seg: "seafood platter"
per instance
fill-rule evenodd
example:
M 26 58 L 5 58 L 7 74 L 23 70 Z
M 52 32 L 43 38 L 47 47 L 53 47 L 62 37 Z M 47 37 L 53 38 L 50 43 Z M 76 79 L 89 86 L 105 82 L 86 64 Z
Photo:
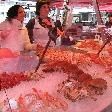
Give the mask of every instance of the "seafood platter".
M 0 70 L 0 112 L 99 112 L 103 111 L 106 107 L 112 103 L 112 44 L 111 42 L 107 45 L 98 56 L 97 54 L 100 49 L 102 45 L 102 42 L 91 39 L 86 39 L 79 42 L 75 45 L 68 47 L 63 46 L 58 48 L 48 48 L 48 49 L 45 55 L 42 63 L 38 71 L 34 71 L 38 63 L 38 59 L 32 59 L 36 61 L 31 61 L 30 56 L 26 56 L 21 58 L 22 60 L 20 64 L 16 65 L 16 70 L 8 69 L 8 66 L 14 66 L 14 63 L 18 56 L 14 57 L 6 57 L 1 56 L 1 62 L 5 59 L 6 61 L 0 65 L 1 69 Z M 41 45 L 38 45 L 36 53 L 40 58 L 44 49 Z M 8 63 L 7 67 L 5 68 L 1 65 L 4 64 Z M 7 60 L 10 58 L 12 61 Z M 23 61 L 27 58 L 27 61 Z M 28 64 L 28 59 L 30 61 Z M 112 110 L 106 112 L 111 112 Z

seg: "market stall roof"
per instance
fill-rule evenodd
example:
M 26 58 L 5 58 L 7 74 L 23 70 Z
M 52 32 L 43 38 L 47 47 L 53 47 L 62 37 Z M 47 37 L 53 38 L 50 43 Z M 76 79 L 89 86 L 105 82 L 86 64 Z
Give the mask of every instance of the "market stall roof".
M 76 6 L 78 5 L 81 6 L 93 5 L 93 1 L 95 0 L 67 0 L 69 1 L 69 5 Z M 108 5 L 112 5 L 112 0 L 97 0 L 97 1 L 100 6 L 104 5 L 102 6 Z M 64 0 L 51 0 L 55 6 L 60 7 L 63 5 Z
M 110 4 L 106 5 L 102 5 L 99 7 L 100 11 L 111 12 L 112 12 L 112 4 L 108 5 Z
M 112 12 L 112 0 L 97 0 L 99 6 L 99 9 L 100 11 Z M 81 4 L 83 7 L 85 3 L 87 5 L 87 4 L 90 4 L 93 5 L 92 3 L 93 3 L 94 0 L 71 0 L 69 1 L 70 2 L 70 5 L 78 5 L 78 4 Z M 61 0 L 60 0 L 61 1 Z M 62 1 L 63 1 L 63 0 Z
M 64 2 L 65 1 L 77 3 L 93 3 L 91 2 L 95 0 L 29 0 L 32 1 L 45 1 L 58 2 Z M 112 0 L 96 0 L 100 3 L 112 3 Z M 25 1 L 27 0 L 22 0 Z
M 92 3 L 93 0 L 68 0 L 69 2 L 80 3 Z M 97 0 L 97 2 L 102 3 L 112 3 L 112 0 Z M 64 2 L 64 0 L 53 0 L 51 1 L 60 2 Z

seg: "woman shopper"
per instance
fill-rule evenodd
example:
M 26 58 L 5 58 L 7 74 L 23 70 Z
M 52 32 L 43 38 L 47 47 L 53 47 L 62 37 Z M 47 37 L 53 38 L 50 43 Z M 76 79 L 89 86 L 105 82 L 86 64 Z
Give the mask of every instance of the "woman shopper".
M 25 50 L 29 51 L 30 50 L 36 50 L 36 46 L 35 44 L 31 44 L 29 38 L 27 30 L 24 26 L 23 28 L 23 23 L 25 15 L 25 12 L 23 7 L 19 5 L 15 5 L 11 7 L 10 7 L 7 13 L 7 17 L 6 20 L 1 23 L 0 24 L 0 44 L 1 48 L 8 48 L 15 52 L 20 52 Z

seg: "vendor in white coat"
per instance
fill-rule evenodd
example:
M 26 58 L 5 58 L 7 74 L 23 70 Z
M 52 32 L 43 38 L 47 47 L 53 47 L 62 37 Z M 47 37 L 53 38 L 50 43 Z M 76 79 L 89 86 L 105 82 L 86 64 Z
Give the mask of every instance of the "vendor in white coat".
M 50 2 L 44 1 L 38 1 L 36 4 L 36 14 L 37 16 L 29 21 L 26 26 L 27 30 L 28 28 L 28 32 L 30 39 L 31 43 L 37 43 L 45 47 L 45 46 L 47 43 L 49 39 L 49 38 L 48 34 L 49 30 L 50 27 L 54 27 L 54 23 L 52 21 L 48 16 L 49 10 L 50 12 L 50 8 L 49 5 L 50 7 Z M 50 46 L 54 46 L 56 44 L 52 41 L 50 45 Z
M 23 21 L 25 16 L 25 12 L 23 7 L 19 5 L 15 5 L 10 8 L 9 9 L 7 13 L 7 19 L 1 23 L 0 24 L 0 44 L 1 48 L 8 48 L 12 50 L 12 51 L 16 51 L 18 52 L 26 50 L 36 50 L 36 45 L 30 43 L 30 41 L 27 30 L 24 26 L 23 28 Z

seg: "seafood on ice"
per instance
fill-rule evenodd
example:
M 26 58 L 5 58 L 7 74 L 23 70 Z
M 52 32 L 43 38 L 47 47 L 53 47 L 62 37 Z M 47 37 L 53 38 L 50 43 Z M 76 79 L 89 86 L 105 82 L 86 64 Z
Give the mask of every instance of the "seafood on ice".
M 24 74 L 31 80 L 35 80 L 39 81 L 40 79 L 45 78 L 45 76 L 37 71 L 33 70 L 29 71 L 25 71 Z
M 11 88 L 21 83 L 21 81 L 27 81 L 34 80 L 39 81 L 40 79 L 45 78 L 44 75 L 34 71 L 35 70 L 30 70 L 32 71 L 27 71 L 19 73 L 12 73 L 14 72 L 10 73 L 5 73 L 7 72 L 0 73 L 0 90 L 2 90 L 6 89 Z
M 102 43 L 103 42 L 101 42 L 97 40 L 97 41 L 94 39 L 86 39 L 82 41 L 77 43 L 75 46 L 79 48 L 86 48 L 89 49 L 87 48 L 94 50 L 100 50 Z
M 102 40 L 97 40 L 99 39 L 95 40 L 97 39 L 85 39 L 77 43 L 74 47 L 75 47 L 87 50 L 92 50 L 99 51 L 103 44 Z M 112 53 L 112 46 L 111 42 L 107 44 L 103 50 L 103 51 L 107 51 L 108 53 Z
M 74 78 L 68 78 L 68 79 L 64 81 L 58 85 L 58 90 L 57 90 L 59 93 L 64 95 L 64 97 L 74 102 L 80 100 L 87 98 L 90 98 L 94 100 L 97 100 L 97 95 L 102 95 L 105 91 L 107 88 L 107 84 L 105 80 L 101 78 L 92 79 L 90 80 L 91 79 L 86 80 L 86 83 L 85 81 L 81 82 L 78 81 L 73 79 Z
M 6 72 L 0 74 L 0 90 L 8 89 L 9 88 L 14 86 L 18 84 L 22 81 L 26 81 L 31 80 L 27 77 L 28 76 L 23 74 L 25 73 L 4 73 Z
M 93 53 L 91 52 L 83 53 L 79 53 L 78 51 L 78 53 L 69 49 L 65 50 L 64 51 L 61 47 L 59 48 L 48 48 L 48 49 L 45 55 L 44 60 L 47 60 L 47 62 L 50 61 L 65 61 L 75 64 L 85 64 L 90 65 L 92 63 L 98 64 L 105 67 L 110 66 L 112 65 L 112 56 L 105 53 L 100 55 L 97 55 L 97 52 Z M 38 56 L 41 56 L 44 49 L 42 46 L 38 45 L 37 50 L 37 52 Z
M 11 112 L 60 112 L 67 111 L 68 107 L 68 104 L 63 100 L 58 97 L 56 97 L 52 95 L 47 92 L 44 92 L 40 90 L 35 89 L 37 88 L 32 88 L 32 92 L 27 94 L 22 95 L 22 94 L 20 95 L 18 99 L 15 100 L 16 104 L 15 108 L 13 105 L 14 108 L 11 108 Z M 10 110 L 10 108 L 6 108 L 8 109 L 5 109 L 6 110 Z M 10 105 L 11 107 L 13 106 L 11 105 Z M 7 111 L 2 111 L 5 112 Z M 4 107 L 5 108 L 5 104 Z M 2 110 L 4 110 L 3 108 Z
M 61 71 L 67 74 L 68 75 L 68 79 L 64 81 L 58 85 L 58 90 L 57 90 L 58 92 L 63 94 L 65 97 L 66 98 L 70 100 L 75 101 L 83 99 L 88 97 L 92 98 L 96 100 L 97 99 L 93 96 L 102 95 L 104 93 L 107 88 L 107 83 L 104 79 L 100 78 L 95 78 L 94 80 L 90 74 L 86 73 L 85 73 L 80 69 L 76 66 L 78 65 L 73 64 L 63 61 L 58 61 L 54 62 L 49 63 L 51 64 L 46 64 L 44 70 L 43 68 L 43 72 L 48 72 Z

